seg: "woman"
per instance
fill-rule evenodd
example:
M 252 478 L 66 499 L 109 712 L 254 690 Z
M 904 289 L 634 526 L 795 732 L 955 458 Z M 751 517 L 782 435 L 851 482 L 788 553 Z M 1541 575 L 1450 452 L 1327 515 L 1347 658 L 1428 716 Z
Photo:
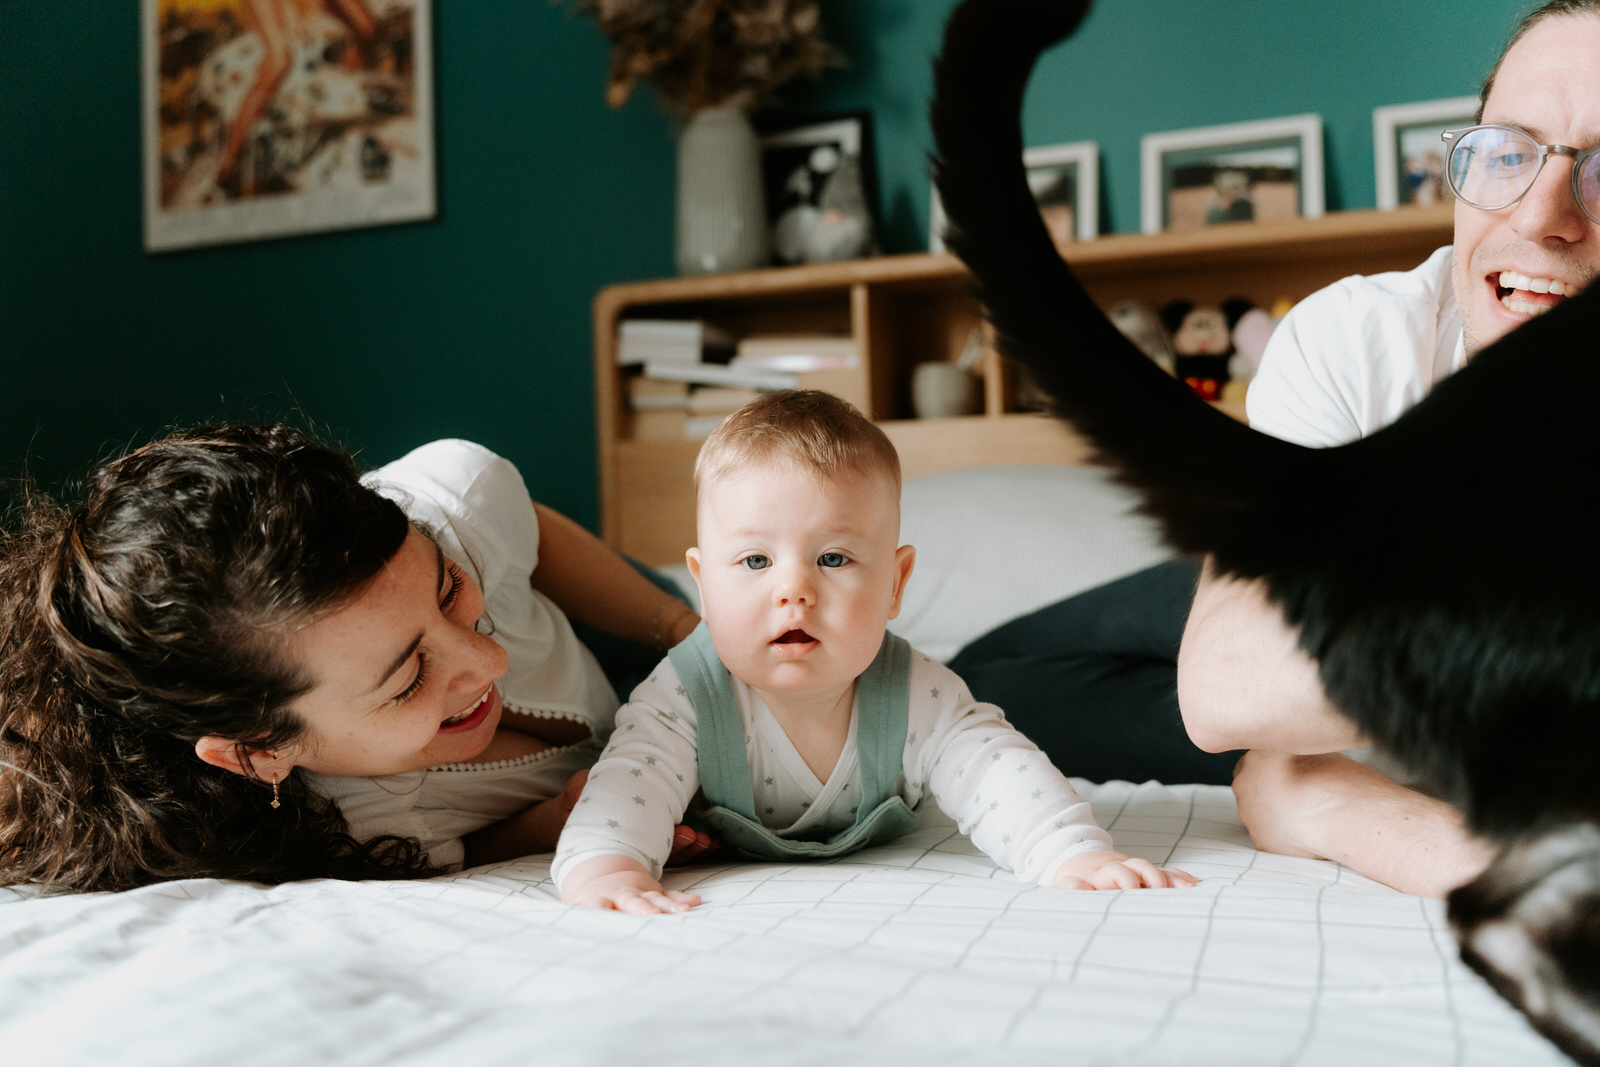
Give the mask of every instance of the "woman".
M 34 499 L 0 542 L 0 885 L 31 881 L 73 890 L 121 889 L 166 879 L 203 876 L 274 882 L 307 877 L 402 877 L 549 848 L 610 725 L 617 696 L 564 614 L 660 650 L 682 638 L 699 619 L 575 524 L 530 501 L 512 465 L 465 442 L 436 442 L 362 480 L 349 457 L 282 426 L 206 428 L 175 434 L 106 465 L 93 477 L 86 502 L 68 511 Z

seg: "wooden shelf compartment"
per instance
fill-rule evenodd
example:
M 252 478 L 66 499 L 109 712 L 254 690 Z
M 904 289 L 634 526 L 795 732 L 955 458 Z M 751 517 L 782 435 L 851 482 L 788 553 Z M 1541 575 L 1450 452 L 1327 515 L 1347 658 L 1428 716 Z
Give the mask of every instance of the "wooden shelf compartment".
M 964 265 L 948 254 L 921 254 L 611 285 L 599 292 L 593 308 L 602 536 L 616 547 L 649 564 L 677 563 L 693 540 L 692 467 L 698 440 L 630 440 L 623 376 L 615 361 L 618 322 L 628 317 L 703 318 L 736 333 L 849 333 L 861 353 L 864 406 L 897 444 L 908 477 L 950 469 L 1011 463 L 1083 463 L 1088 449 L 1068 429 L 1043 416 L 1015 412 L 1014 386 L 1002 361 L 990 351 L 982 363 L 983 415 L 954 419 L 911 419 L 909 381 L 916 363 L 958 358 L 981 319 Z M 1105 308 L 1135 298 L 1156 307 L 1176 298 L 1215 302 L 1238 295 L 1266 308 L 1283 299 L 1295 301 L 1345 275 L 1411 269 L 1451 238 L 1452 210 L 1439 208 L 1340 213 L 1313 220 L 1237 224 L 1160 235 L 1118 235 L 1062 246 L 1062 252 L 1095 300 Z

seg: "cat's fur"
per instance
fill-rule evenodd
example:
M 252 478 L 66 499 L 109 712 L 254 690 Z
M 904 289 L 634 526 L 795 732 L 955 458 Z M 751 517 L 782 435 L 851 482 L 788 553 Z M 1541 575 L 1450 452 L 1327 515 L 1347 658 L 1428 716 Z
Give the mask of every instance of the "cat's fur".
M 1487 874 L 1451 897 L 1451 914 L 1465 957 L 1567 1053 L 1600 1063 L 1600 644 L 1600 478 L 1589 468 L 1600 405 L 1600 287 L 1594 287 L 1486 349 L 1390 427 L 1344 447 L 1312 450 L 1262 435 L 1206 405 L 1124 339 L 1094 304 L 1053 247 L 1025 182 L 1019 114 L 1026 82 L 1039 53 L 1075 30 L 1089 4 L 1070 0 L 967 0 L 952 14 L 936 76 L 937 181 L 950 225 L 946 243 L 971 267 L 1003 353 L 1020 361 L 1122 480 L 1137 490 L 1175 548 L 1210 555 L 1223 573 L 1262 581 L 1318 666 L 1328 696 L 1376 744 L 1426 779 L 1464 812 L 1474 829 L 1508 846 Z

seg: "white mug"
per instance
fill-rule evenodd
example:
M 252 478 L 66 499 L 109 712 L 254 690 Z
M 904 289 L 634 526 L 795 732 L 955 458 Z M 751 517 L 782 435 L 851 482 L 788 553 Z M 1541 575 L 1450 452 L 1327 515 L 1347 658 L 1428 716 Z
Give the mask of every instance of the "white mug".
M 915 413 L 919 418 L 942 418 L 973 414 L 978 410 L 978 379 L 969 371 L 953 362 L 928 362 L 915 366 L 912 379 L 912 400 Z

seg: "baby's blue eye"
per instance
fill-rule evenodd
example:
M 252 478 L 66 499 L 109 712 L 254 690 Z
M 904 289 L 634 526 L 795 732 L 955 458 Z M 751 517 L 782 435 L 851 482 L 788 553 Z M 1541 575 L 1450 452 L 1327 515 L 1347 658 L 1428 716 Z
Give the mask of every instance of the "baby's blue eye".
M 823 567 L 830 568 L 834 568 L 841 567 L 848 563 L 848 559 L 845 555 L 835 552 L 826 553 L 819 557 L 818 564 Z
M 755 570 L 764 569 L 770 565 L 770 559 L 762 555 L 753 555 L 740 560 L 748 569 Z

